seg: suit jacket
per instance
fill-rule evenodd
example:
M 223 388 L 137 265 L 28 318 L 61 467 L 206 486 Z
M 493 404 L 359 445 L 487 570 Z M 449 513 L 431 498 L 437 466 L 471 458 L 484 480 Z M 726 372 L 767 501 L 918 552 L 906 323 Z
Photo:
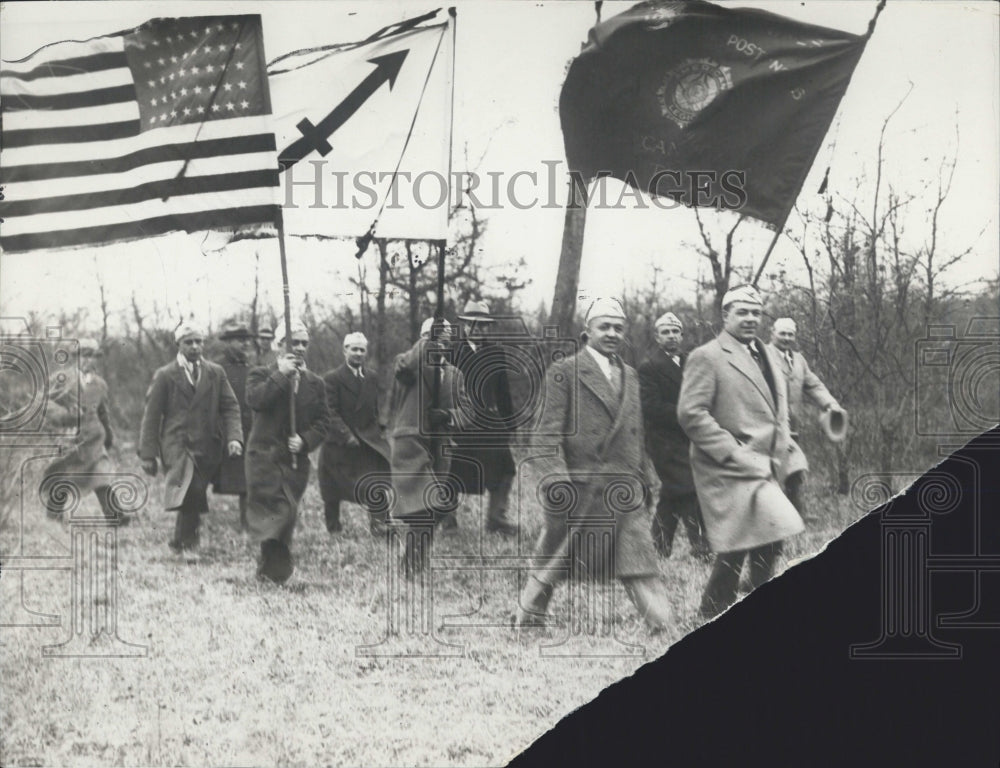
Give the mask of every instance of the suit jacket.
M 638 377 L 634 369 L 626 365 L 621 368 L 622 386 L 617 401 L 606 376 L 586 348 L 574 356 L 554 363 L 547 372 L 543 409 L 538 429 L 532 435 L 532 453 L 537 456 L 546 515 L 536 551 L 536 577 L 549 584 L 557 580 L 558 562 L 568 549 L 567 528 L 568 518 L 593 518 L 614 521 L 615 575 L 621 577 L 656 575 L 658 568 L 650 534 L 645 502 L 648 476 L 645 470 L 644 440 Z M 558 481 L 570 481 L 572 490 L 569 494 L 559 491 Z
M 450 469 L 450 459 L 442 448 L 454 446 L 449 432 L 467 426 L 466 415 L 471 408 L 467 401 L 462 373 L 450 363 L 442 360 L 439 408 L 449 411 L 452 423 L 448 428 L 435 430 L 430 426 L 429 417 L 436 366 L 426 364 L 425 339 L 420 339 L 407 351 L 396 356 L 394 363 L 394 379 L 391 392 L 390 459 L 395 505 L 390 511 L 391 515 L 410 515 L 428 508 L 436 483 L 444 480 Z M 436 455 L 431 453 L 436 444 Z
M 690 467 L 689 440 L 677 420 L 677 408 L 686 354 L 680 353 L 680 365 L 676 364 L 665 351 L 657 346 L 638 369 L 641 401 L 647 451 L 663 484 L 663 493 L 679 495 L 694 492 L 694 482 Z
M 320 455 L 318 470 L 321 483 L 334 483 L 340 490 L 340 495 L 350 498 L 358 480 L 367 473 L 387 473 L 390 451 L 388 443 L 382 434 L 379 419 L 377 376 L 374 371 L 365 369 L 363 379 L 357 377 L 346 363 L 324 374 L 324 382 L 330 415 L 330 425 Z M 351 447 L 346 443 L 353 434 L 359 444 Z
M 810 368 L 803 355 L 795 350 L 792 354 L 792 363 L 789 364 L 784 354 L 771 344 L 767 344 L 769 349 L 779 362 L 779 369 L 785 377 L 788 387 L 788 405 L 790 430 L 794 434 L 798 433 L 802 422 L 802 402 L 807 399 L 822 410 L 831 407 L 839 408 L 838 403 L 815 373 Z
M 246 451 L 245 465 L 248 482 L 248 526 L 258 540 L 273 539 L 286 540 L 294 527 L 297 514 L 297 505 L 307 485 L 310 465 L 308 453 L 320 446 L 326 436 L 330 419 L 323 380 L 316 374 L 307 370 L 301 374 L 295 400 L 295 431 L 306 443 L 305 449 L 296 457 L 297 466 L 292 468 L 287 442 L 291 432 L 289 417 L 289 403 L 291 380 L 279 372 L 275 363 L 268 367 L 254 367 L 247 376 L 246 400 L 255 413 Z
M 146 395 L 145 408 L 140 430 L 138 454 L 144 460 L 160 457 L 166 472 L 164 499 L 166 510 L 178 508 L 186 494 L 193 472 L 197 471 L 207 482 L 216 474 L 226 445 L 232 441 L 243 441 L 239 403 L 221 366 L 206 360 L 200 361 L 200 375 L 196 386 L 192 387 L 180 365 L 175 360 L 155 371 Z
M 678 405 L 678 419 L 691 441 L 690 458 L 698 497 L 705 521 L 707 538 L 715 552 L 743 550 L 784 539 L 803 530 L 803 521 L 781 490 L 789 455 L 798 450 L 788 431 L 786 387 L 782 385 L 777 360 L 765 345 L 760 344 L 776 384 L 773 395 L 762 373 L 744 345 L 724 330 L 718 337 L 693 351 L 688 358 Z

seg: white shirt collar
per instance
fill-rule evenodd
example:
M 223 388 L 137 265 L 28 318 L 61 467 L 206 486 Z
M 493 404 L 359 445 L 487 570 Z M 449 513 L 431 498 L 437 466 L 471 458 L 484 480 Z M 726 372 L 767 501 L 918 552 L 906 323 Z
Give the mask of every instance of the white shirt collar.
M 193 365 L 182 353 L 178 352 L 176 359 L 178 364 L 184 372 L 189 382 L 194 386 L 196 385 L 194 378 L 194 370 Z M 200 363 L 204 361 L 199 360 Z
M 603 354 L 599 352 L 589 345 L 587 345 L 586 349 L 595 360 L 606 377 L 611 381 L 612 375 L 612 370 L 609 358 Z

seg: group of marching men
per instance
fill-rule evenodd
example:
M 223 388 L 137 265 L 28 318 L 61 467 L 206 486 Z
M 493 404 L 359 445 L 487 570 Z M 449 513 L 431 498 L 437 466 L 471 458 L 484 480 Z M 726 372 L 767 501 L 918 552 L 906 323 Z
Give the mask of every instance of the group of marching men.
M 816 404 L 829 439 L 842 439 L 847 415 L 797 351 L 795 321 L 783 317 L 772 324 L 770 345 L 758 339 L 764 303 L 754 287 L 744 286 L 730 290 L 723 299 L 723 329 L 715 339 L 685 354 L 682 322 L 670 311 L 655 321 L 656 346 L 637 371 L 620 359 L 628 321 L 617 299 L 599 298 L 588 307 L 579 352 L 550 365 L 528 449 L 540 471 L 538 494 L 545 513 L 531 571 L 511 621 L 518 627 L 544 624 L 554 587 L 568 577 L 616 576 L 652 632 L 664 629 L 671 616 L 657 557 L 670 557 L 675 529 L 682 522 L 694 557 L 714 561 L 701 601 L 701 615 L 710 619 L 736 601 L 745 563 L 751 590 L 771 577 L 784 539 L 804 530 L 802 484 L 808 464 L 796 441 L 804 398 Z M 511 449 L 517 427 L 503 343 L 490 339 L 496 321 L 485 302 L 471 301 L 459 316 L 460 336 L 445 319 L 427 319 L 414 346 L 394 358 L 388 429 L 381 426 L 376 372 L 366 366 L 368 343 L 362 332 L 344 337 L 344 363 L 321 377 L 305 366 L 310 334 L 297 322 L 273 351 L 274 332 L 232 324 L 223 329 L 224 355 L 218 364 L 203 358 L 204 334 L 187 323 L 176 330 L 177 358 L 154 373 L 146 398 L 137 450 L 145 473 L 165 473 L 164 507 L 177 513 L 170 549 L 189 559 L 196 558 L 201 515 L 208 511 L 207 491 L 239 495 L 241 524 L 260 544 L 257 578 L 283 584 L 293 572 L 292 539 L 310 468 L 309 454 L 319 449 L 318 477 L 327 531 L 339 533 L 343 500 L 365 506 L 373 535 L 390 525 L 427 531 L 456 528 L 458 503 L 464 494 L 488 495 L 485 529 L 501 535 L 519 534 L 508 508 L 516 468 Z M 115 441 L 108 418 L 107 385 L 93 370 L 98 344 L 81 340 L 80 385 L 52 393 L 52 414 L 82 415 L 72 449 L 48 466 L 47 476 L 73 470 L 83 491 L 94 491 L 107 517 L 128 522 L 109 496 L 109 449 Z M 432 535 L 406 535 L 399 566 L 410 580 L 427 571 Z M 569 532 L 573 521 L 609 522 L 614 531 L 612 551 L 599 552 Z M 647 456 L 660 480 L 659 500 L 650 521 L 645 502 L 652 486 Z M 49 516 L 61 517 L 64 500 L 49 498 Z M 391 479 L 391 493 L 366 480 Z

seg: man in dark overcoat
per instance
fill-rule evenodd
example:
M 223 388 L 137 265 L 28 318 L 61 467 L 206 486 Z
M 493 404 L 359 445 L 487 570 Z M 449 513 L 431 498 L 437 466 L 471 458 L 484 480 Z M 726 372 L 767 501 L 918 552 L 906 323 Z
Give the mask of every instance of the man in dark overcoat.
M 161 459 L 165 474 L 164 505 L 166 510 L 177 510 L 174 535 L 168 545 L 176 552 L 198 549 L 200 516 L 208 511 L 207 496 L 208 484 L 217 473 L 224 454 L 239 456 L 243 450 L 241 418 L 239 403 L 221 366 L 202 358 L 204 334 L 185 323 L 174 332 L 178 350 L 177 359 L 155 371 L 147 392 L 138 448 L 143 470 L 152 477 L 157 474 L 157 460 Z
M 660 494 L 651 529 L 654 545 L 661 556 L 669 558 L 678 521 L 683 521 L 692 553 L 695 557 L 705 557 L 709 552 L 704 536 L 702 521 L 690 465 L 689 440 L 677 421 L 677 406 L 686 355 L 681 349 L 683 326 L 676 314 L 667 312 L 655 321 L 654 328 L 657 346 L 639 367 L 638 372 L 647 450 L 661 483 Z
M 392 513 L 394 518 L 414 525 L 439 522 L 453 511 L 458 502 L 456 485 L 449 475 L 451 461 L 446 447 L 452 447 L 450 432 L 462 427 L 468 408 L 461 372 L 446 360 L 452 340 L 451 325 L 445 320 L 435 323 L 434 318 L 428 318 L 422 325 L 421 336 L 411 348 L 395 358 L 391 398 L 389 439 L 392 480 L 395 501 Z M 428 553 L 421 537 L 407 536 L 401 565 L 407 578 L 414 578 L 424 570 Z M 440 371 L 437 408 L 433 404 L 436 370 Z
M 319 487 L 324 504 L 324 515 L 327 530 L 334 534 L 342 529 L 340 514 L 341 502 L 345 500 L 365 506 L 369 514 L 369 528 L 374 535 L 384 528 L 386 510 L 377 495 L 364 492 L 363 478 L 369 474 L 388 474 L 390 450 L 380 427 L 377 374 L 365 366 L 369 343 L 363 333 L 355 332 L 345 336 L 343 344 L 345 363 L 324 375 L 330 418 L 330 427 L 320 453 L 318 468 Z
M 691 465 L 710 547 L 717 555 L 702 597 L 701 612 L 706 619 L 716 616 L 736 600 L 743 564 L 749 562 L 749 585 L 752 590 L 771 577 L 784 539 L 803 530 L 803 521 L 780 487 L 790 456 L 799 450 L 789 435 L 786 388 L 775 357 L 757 337 L 762 308 L 761 296 L 752 286 L 742 286 L 727 292 L 723 299 L 723 330 L 715 339 L 694 350 L 687 360 L 678 407 L 678 419 L 691 441 Z
M 111 493 L 110 475 L 113 470 L 107 450 L 112 447 L 114 440 L 109 411 L 108 384 L 95 372 L 95 361 L 102 355 L 96 340 L 84 338 L 79 341 L 79 366 L 75 375 L 54 377 L 49 386 L 46 419 L 54 427 L 61 427 L 75 433 L 67 450 L 45 468 L 40 487 L 44 491 L 47 515 L 59 520 L 73 501 L 89 491 L 94 491 L 105 517 L 120 525 L 129 524 L 130 516 L 117 508 Z M 69 479 L 72 488 L 61 485 Z
M 288 580 L 293 570 L 291 543 L 297 520 L 298 505 L 307 485 L 310 467 L 309 453 L 319 447 L 325 438 L 330 419 L 325 386 L 321 377 L 306 368 L 305 357 L 309 341 L 308 331 L 300 322 L 291 327 L 291 351 L 279 353 L 275 362 L 266 367 L 255 367 L 248 374 L 246 398 L 254 413 L 246 455 L 246 474 L 248 481 L 248 522 L 251 534 L 261 544 L 257 576 L 280 584 Z M 291 404 L 294 400 L 294 431 L 291 425 Z
M 515 475 L 515 467 L 510 448 L 513 431 L 513 407 L 507 370 L 508 366 L 503 345 L 488 338 L 495 322 L 489 312 L 489 306 L 483 301 L 468 301 L 461 316 L 463 334 L 453 349 L 454 364 L 462 372 L 466 392 L 473 410 L 469 416 L 470 428 L 454 433 L 455 452 L 452 457 L 451 471 L 459 481 L 465 493 L 479 495 L 490 493 L 485 524 L 486 530 L 510 536 L 518 534 L 518 525 L 508 518 L 509 498 Z
M 245 324 L 236 322 L 225 325 L 219 338 L 225 345 L 219 364 L 223 367 L 229 382 L 239 402 L 240 407 L 243 445 L 246 445 L 252 422 L 252 411 L 246 402 L 245 395 L 247 375 L 252 366 L 251 359 L 254 350 L 252 333 Z M 246 482 L 244 466 L 245 462 L 243 456 L 228 456 L 223 458 L 219 471 L 213 483 L 213 492 L 222 495 L 237 495 L 239 499 L 240 525 L 242 530 L 247 530 L 247 519 Z
M 644 502 L 648 487 L 638 378 L 635 370 L 621 361 L 618 353 L 624 338 L 626 317 L 618 300 L 601 298 L 594 301 L 586 315 L 586 344 L 575 356 L 553 363 L 547 374 L 542 416 L 532 444 L 541 458 L 541 496 L 545 513 L 541 535 L 534 550 L 535 561 L 514 616 L 514 626 L 527 626 L 543 620 L 555 586 L 567 577 L 565 561 L 583 564 L 579 571 L 595 578 L 614 577 L 621 579 L 632 602 L 653 632 L 663 630 L 670 618 L 670 607 L 652 543 Z M 595 556 L 585 547 L 576 547 L 568 532 L 569 519 L 607 521 L 613 526 L 612 573 L 607 574 L 607 563 L 591 562 Z M 561 435 L 554 456 L 551 443 L 553 435 Z

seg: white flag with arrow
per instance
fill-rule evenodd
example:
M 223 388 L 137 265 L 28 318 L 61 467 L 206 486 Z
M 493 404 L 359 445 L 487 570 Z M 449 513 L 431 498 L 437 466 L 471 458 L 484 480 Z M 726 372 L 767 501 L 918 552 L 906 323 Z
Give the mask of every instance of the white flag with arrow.
M 287 235 L 360 237 L 373 230 L 377 238 L 446 239 L 450 191 L 449 170 L 451 127 L 452 38 L 446 14 L 433 13 L 381 29 L 365 41 L 291 53 L 270 63 L 268 70 L 278 154 L 285 231 Z M 440 14 L 443 23 L 434 24 Z

